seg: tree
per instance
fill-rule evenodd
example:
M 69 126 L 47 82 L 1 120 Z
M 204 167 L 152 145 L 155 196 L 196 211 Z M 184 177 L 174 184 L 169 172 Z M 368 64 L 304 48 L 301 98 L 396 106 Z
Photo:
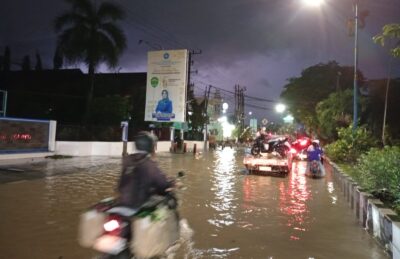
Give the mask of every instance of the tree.
M 289 83 L 285 85 L 281 97 L 288 106 L 288 109 L 296 120 L 303 123 L 309 130 L 319 130 L 318 120 L 315 107 L 316 107 L 317 103 L 328 97 L 332 92 L 339 91 L 353 87 L 353 67 L 340 67 L 336 61 L 331 61 L 326 64 L 321 63 L 310 67 L 303 71 L 300 77 L 289 79 Z M 359 80 L 363 85 L 364 78 L 361 72 L 359 72 Z
M 63 64 L 63 58 L 59 48 L 56 48 L 53 59 L 53 68 L 54 70 L 58 70 L 62 68 Z
M 377 35 L 373 37 L 373 39 L 375 43 L 380 43 L 383 47 L 384 45 L 386 40 L 389 39 L 400 39 L 400 24 L 386 24 L 382 29 L 382 33 Z M 390 83 L 391 79 L 391 74 L 390 76 L 391 70 L 391 61 L 390 59 L 389 68 L 389 72 L 386 87 L 386 94 L 385 101 L 384 114 L 382 132 L 382 141 L 384 145 L 385 143 L 385 134 L 387 106 L 387 102 Z M 400 40 L 395 43 L 394 47 L 390 49 L 390 52 L 393 57 L 400 57 Z
M 388 24 L 382 27 L 382 33 L 377 35 L 373 37 L 373 41 L 380 44 L 384 46 L 388 39 L 399 39 L 395 43 L 394 47 L 390 49 L 392 56 L 396 57 L 400 57 L 400 24 L 396 23 L 392 24 Z
M 31 69 L 31 63 L 29 55 L 25 55 L 27 56 L 24 56 L 22 63 L 22 70 L 25 71 L 30 71 Z
M 186 116 L 187 116 L 189 122 L 188 124 L 188 128 L 189 128 L 191 132 L 192 138 L 200 138 L 201 140 L 202 133 L 203 135 L 202 131 L 207 120 L 207 119 L 204 115 L 204 104 L 205 106 L 204 100 L 200 102 L 197 102 L 196 97 L 195 99 L 193 87 L 189 87 L 188 94 L 188 107 Z M 189 110 L 191 111 L 191 115 L 188 114 Z
M 320 133 L 324 138 L 332 140 L 337 138 L 337 129 L 340 127 L 348 127 L 352 122 L 353 96 L 353 92 L 349 89 L 345 89 L 347 90 L 334 93 L 330 94 L 328 98 L 318 103 L 316 109 L 317 116 L 320 129 Z
M 36 61 L 35 70 L 37 71 L 41 71 L 42 69 L 42 63 L 40 55 L 38 51 L 36 51 Z
M 116 22 L 122 19 L 124 14 L 122 9 L 113 3 L 109 2 L 103 2 L 97 5 L 88 0 L 64 0 L 71 5 L 71 9 L 62 14 L 55 19 L 55 30 L 58 34 L 57 47 L 60 51 L 62 55 L 68 62 L 73 63 L 83 62 L 88 67 L 88 71 L 90 82 L 87 94 L 87 99 L 84 120 L 86 120 L 88 115 L 90 105 L 93 95 L 96 68 L 102 63 L 106 64 L 111 68 L 116 66 L 119 58 L 126 46 L 126 37 L 122 30 L 117 26 Z
M 11 63 L 11 59 L 10 48 L 7 46 L 6 46 L 3 58 L 3 62 L 2 67 L 3 67 L 3 71 L 10 71 Z

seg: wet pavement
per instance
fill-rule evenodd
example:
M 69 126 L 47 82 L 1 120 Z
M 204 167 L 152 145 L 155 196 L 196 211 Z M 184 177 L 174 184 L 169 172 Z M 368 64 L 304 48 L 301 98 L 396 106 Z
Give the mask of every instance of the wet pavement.
M 242 164 L 243 152 L 225 148 L 226 149 L 195 156 L 191 154 L 158 154 L 157 160 L 161 168 L 170 176 L 175 176 L 177 172 L 182 170 L 186 172 L 183 182 L 186 188 L 179 192 L 181 217 L 186 219 L 193 234 L 189 242 L 181 246 L 174 258 L 316 258 L 370 258 L 379 259 L 388 257 L 380 246 L 359 225 L 333 180 L 329 171 L 323 179 L 312 179 L 305 176 L 305 165 L 303 161 L 294 164 L 294 170 L 286 177 L 247 175 Z M 88 249 L 81 248 L 77 243 L 77 232 L 79 216 L 84 210 L 101 199 L 114 195 L 114 191 L 121 167 L 121 158 L 87 157 L 54 160 L 48 159 L 46 161 L 30 165 L 25 164 L 0 167 L 0 252 L 1 258 L 64 258 L 95 258 L 96 253 Z

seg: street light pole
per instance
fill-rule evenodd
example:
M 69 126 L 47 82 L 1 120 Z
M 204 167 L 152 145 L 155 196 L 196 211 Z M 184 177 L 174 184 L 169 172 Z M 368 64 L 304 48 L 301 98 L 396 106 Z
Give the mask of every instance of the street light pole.
M 389 61 L 388 78 L 387 77 L 386 88 L 385 98 L 384 113 L 383 118 L 382 135 L 382 142 L 384 146 L 385 144 L 385 134 L 386 122 L 387 106 L 388 94 L 390 82 L 391 77 L 391 73 L 392 57 Z
M 354 27 L 355 25 L 354 32 L 354 79 L 353 100 L 353 132 L 356 130 L 357 126 L 357 117 L 358 102 L 357 98 L 358 90 L 358 77 L 357 73 L 358 61 L 358 0 L 355 0 L 354 5 L 354 14 L 355 12 L 354 21 Z

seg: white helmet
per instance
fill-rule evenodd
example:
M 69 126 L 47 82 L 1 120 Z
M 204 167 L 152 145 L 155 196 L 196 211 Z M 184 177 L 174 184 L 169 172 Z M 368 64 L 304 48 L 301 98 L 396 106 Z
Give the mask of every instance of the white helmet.
M 312 143 L 318 144 L 319 146 L 320 142 L 318 139 L 314 139 L 313 141 L 312 139 Z

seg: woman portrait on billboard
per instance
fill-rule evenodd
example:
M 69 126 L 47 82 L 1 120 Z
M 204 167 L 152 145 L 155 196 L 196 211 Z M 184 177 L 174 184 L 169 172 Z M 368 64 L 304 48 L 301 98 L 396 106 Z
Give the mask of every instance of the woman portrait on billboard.
M 172 113 L 172 102 L 169 98 L 169 95 L 167 90 L 165 89 L 161 91 L 162 99 L 158 101 L 157 107 L 156 108 L 156 112 L 159 113 Z

